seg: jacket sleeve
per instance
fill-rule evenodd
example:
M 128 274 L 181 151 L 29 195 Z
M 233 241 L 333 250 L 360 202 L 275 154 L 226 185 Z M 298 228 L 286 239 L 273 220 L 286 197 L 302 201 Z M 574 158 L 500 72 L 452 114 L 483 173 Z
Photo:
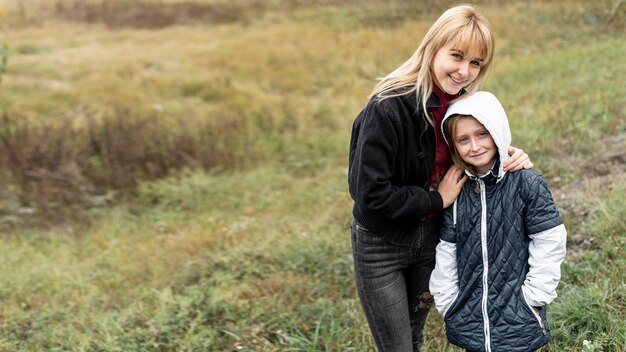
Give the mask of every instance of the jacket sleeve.
M 357 119 L 358 125 L 353 126 L 349 175 L 350 191 L 356 205 L 362 213 L 380 219 L 396 219 L 409 216 L 420 216 L 435 211 L 440 211 L 443 207 L 443 201 L 439 193 L 435 191 L 428 191 L 420 187 L 394 184 L 396 161 L 399 149 L 402 148 L 399 137 L 403 132 L 401 118 L 394 113 L 386 106 L 393 103 L 386 100 L 382 102 L 371 101 Z
M 522 289 L 528 301 L 531 306 L 543 306 L 550 303 L 557 297 L 556 288 L 560 280 L 561 275 L 560 266 L 565 257 L 566 251 L 566 230 L 563 224 L 535 234 L 530 235 L 531 239 L 529 246 L 529 271 L 526 276 Z
M 550 303 L 557 297 L 556 288 L 560 280 L 561 274 L 560 266 L 566 255 L 566 239 L 567 233 L 554 203 L 547 185 L 542 177 L 537 175 L 536 179 L 531 183 L 530 196 L 527 201 L 526 220 L 528 229 L 537 229 L 533 232 L 529 231 L 529 236 L 531 240 L 529 244 L 529 271 L 526 276 L 522 289 L 528 302 L 532 306 L 543 306 Z M 552 227 L 544 229 L 547 225 Z
M 459 293 L 456 249 L 456 240 L 454 234 L 454 226 L 451 212 L 453 207 L 449 207 L 444 213 L 444 219 L 441 240 L 436 249 L 436 264 L 430 278 L 429 287 L 435 301 L 435 305 L 440 314 L 444 317 L 455 301 Z

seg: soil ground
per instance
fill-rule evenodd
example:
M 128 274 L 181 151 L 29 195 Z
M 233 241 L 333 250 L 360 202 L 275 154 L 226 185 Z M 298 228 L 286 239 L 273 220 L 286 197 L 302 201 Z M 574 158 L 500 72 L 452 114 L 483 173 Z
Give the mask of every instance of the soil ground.
M 572 182 L 555 187 L 551 186 L 553 196 L 563 216 L 572 219 L 577 223 L 581 224 L 591 215 L 594 203 L 598 201 L 601 194 L 613 190 L 623 189 L 626 182 L 626 132 L 603 138 L 595 147 L 592 154 L 569 156 L 567 161 L 571 167 L 579 170 L 579 177 Z M 569 233 L 568 252 L 572 254 L 577 251 L 597 248 L 596 241 L 596 236 L 601 234 L 583 233 L 583 227 L 579 226 L 581 232 Z M 547 180 L 549 184 L 558 184 L 560 180 L 557 176 Z

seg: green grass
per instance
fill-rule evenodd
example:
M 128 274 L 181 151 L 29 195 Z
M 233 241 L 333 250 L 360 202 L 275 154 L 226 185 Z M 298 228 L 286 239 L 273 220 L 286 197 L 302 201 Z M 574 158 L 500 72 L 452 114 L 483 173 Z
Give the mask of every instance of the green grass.
M 53 183 L 44 176 L 37 190 L 57 217 L 55 222 L 44 222 L 21 203 L 19 184 L 5 173 L 0 176 L 7 186 L 0 189 L 0 351 L 373 351 L 373 342 L 355 293 L 349 232 L 352 202 L 347 192 L 347 150 L 351 124 L 375 81 L 407 58 L 440 9 L 399 2 L 368 2 L 361 7 L 331 0 L 314 4 L 299 1 L 273 2 L 258 16 L 223 24 L 176 25 L 154 30 L 126 28 L 113 29 L 44 17 L 32 7 L 32 22 L 4 27 L 2 40 L 11 50 L 0 88 L 0 108 L 7 116 L 0 137 L 15 136 L 16 151 L 33 150 L 32 166 L 50 165 L 50 174 L 86 187 L 87 203 L 78 203 L 89 222 L 73 221 L 77 207 L 60 201 L 84 200 L 66 192 L 68 183 Z M 549 182 L 559 205 L 565 195 L 562 212 L 569 234 L 595 239 L 590 245 L 570 243 L 558 297 L 548 311 L 553 340 L 547 351 L 625 351 L 624 269 L 626 189 L 623 161 L 623 145 L 612 141 L 625 133 L 625 76 L 623 27 L 602 23 L 613 1 L 514 2 L 504 6 L 489 1 L 482 5 L 495 27 L 498 45 L 494 69 L 485 87 L 503 100 L 513 129 L 514 145 L 525 149 Z M 85 152 L 89 121 L 100 123 L 123 146 L 117 157 L 130 159 L 127 169 L 103 157 Z M 433 311 L 427 325 L 426 351 L 459 351 L 446 343 L 441 317 Z M 111 165 L 120 167 L 117 182 L 134 179 L 126 194 L 114 187 Z M 171 166 L 168 173 L 156 173 L 158 162 Z M 608 177 L 595 169 L 610 166 Z
M 595 203 L 590 209 L 591 213 L 587 221 L 577 224 L 568 224 L 570 234 L 581 232 L 586 236 L 596 239 L 597 245 L 586 250 L 574 247 L 569 249 L 568 258 L 563 267 L 563 283 L 559 292 L 559 296 L 551 312 L 552 327 L 557 333 L 553 348 L 558 351 L 567 348 L 582 348 L 584 340 L 601 347 L 600 351 L 623 351 L 626 338 L 626 327 L 623 323 L 626 319 L 626 309 L 624 289 L 626 260 L 622 254 L 626 248 L 626 223 L 624 219 L 626 215 L 626 206 L 623 194 L 626 189 L 626 183 L 624 179 L 605 188 L 592 190 L 596 195 L 587 200 Z
M 323 322 L 344 314 L 343 304 L 351 306 L 353 316 L 359 313 L 352 286 L 348 236 L 343 236 L 340 247 L 335 234 L 347 231 L 348 197 L 342 187 L 343 169 L 324 170 L 321 176 L 331 182 L 298 181 L 298 176 L 272 177 L 268 169 L 242 176 L 230 175 L 218 176 L 195 174 L 142 187 L 135 210 L 121 209 L 107 213 L 102 223 L 94 226 L 95 232 L 77 237 L 59 238 L 52 234 L 24 241 L 23 237 L 6 239 L 7 248 L 21 248 L 21 253 L 13 253 L 21 261 L 9 263 L 3 287 L 13 287 L 14 291 L 5 291 L 6 301 L 15 303 L 4 312 L 20 316 L 19 320 L 7 321 L 7 343 L 19 328 L 38 338 L 17 337 L 30 348 L 37 349 L 44 340 L 57 347 L 88 342 L 87 349 L 110 343 L 124 350 L 135 349 L 129 346 L 161 346 L 168 351 L 196 344 L 231 345 L 235 335 L 246 345 L 257 345 L 249 330 L 251 325 L 264 326 L 260 339 L 293 341 L 295 345 L 312 344 L 306 341 L 316 320 L 320 324 L 318 342 L 325 343 L 324 334 L 343 340 L 352 329 L 347 321 L 329 331 Z M 202 328 L 202 334 L 198 335 L 188 331 L 196 324 Z M 73 327 L 68 331 L 67 320 L 70 316 Z M 46 272 L 45 267 L 54 267 L 54 273 Z M 100 336 L 101 330 L 112 336 Z M 94 312 L 100 312 L 94 322 Z M 241 184 L 250 185 L 243 190 Z

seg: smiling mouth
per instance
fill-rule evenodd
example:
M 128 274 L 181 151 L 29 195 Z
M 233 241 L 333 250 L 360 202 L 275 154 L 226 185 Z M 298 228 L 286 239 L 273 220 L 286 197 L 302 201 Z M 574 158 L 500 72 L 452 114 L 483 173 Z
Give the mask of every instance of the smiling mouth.
M 462 84 L 466 82 L 466 80 L 458 80 L 451 76 L 448 77 L 455 83 L 458 84 Z
M 478 154 L 474 155 L 470 155 L 471 158 L 477 158 L 482 156 L 487 152 L 485 152 Z

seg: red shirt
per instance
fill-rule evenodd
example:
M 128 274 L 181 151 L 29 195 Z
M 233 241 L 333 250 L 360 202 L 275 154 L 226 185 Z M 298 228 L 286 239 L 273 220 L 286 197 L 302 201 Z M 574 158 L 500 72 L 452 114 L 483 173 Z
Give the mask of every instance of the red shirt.
M 433 82 L 433 92 L 439 97 L 440 105 L 439 107 L 435 107 L 430 109 L 434 124 L 436 140 L 436 152 L 434 169 L 430 181 L 430 185 L 436 185 L 443 177 L 452 163 L 449 151 L 442 134 L 441 124 L 450 103 L 453 100 L 460 96 L 460 92 L 455 95 L 451 95 L 444 92 Z

